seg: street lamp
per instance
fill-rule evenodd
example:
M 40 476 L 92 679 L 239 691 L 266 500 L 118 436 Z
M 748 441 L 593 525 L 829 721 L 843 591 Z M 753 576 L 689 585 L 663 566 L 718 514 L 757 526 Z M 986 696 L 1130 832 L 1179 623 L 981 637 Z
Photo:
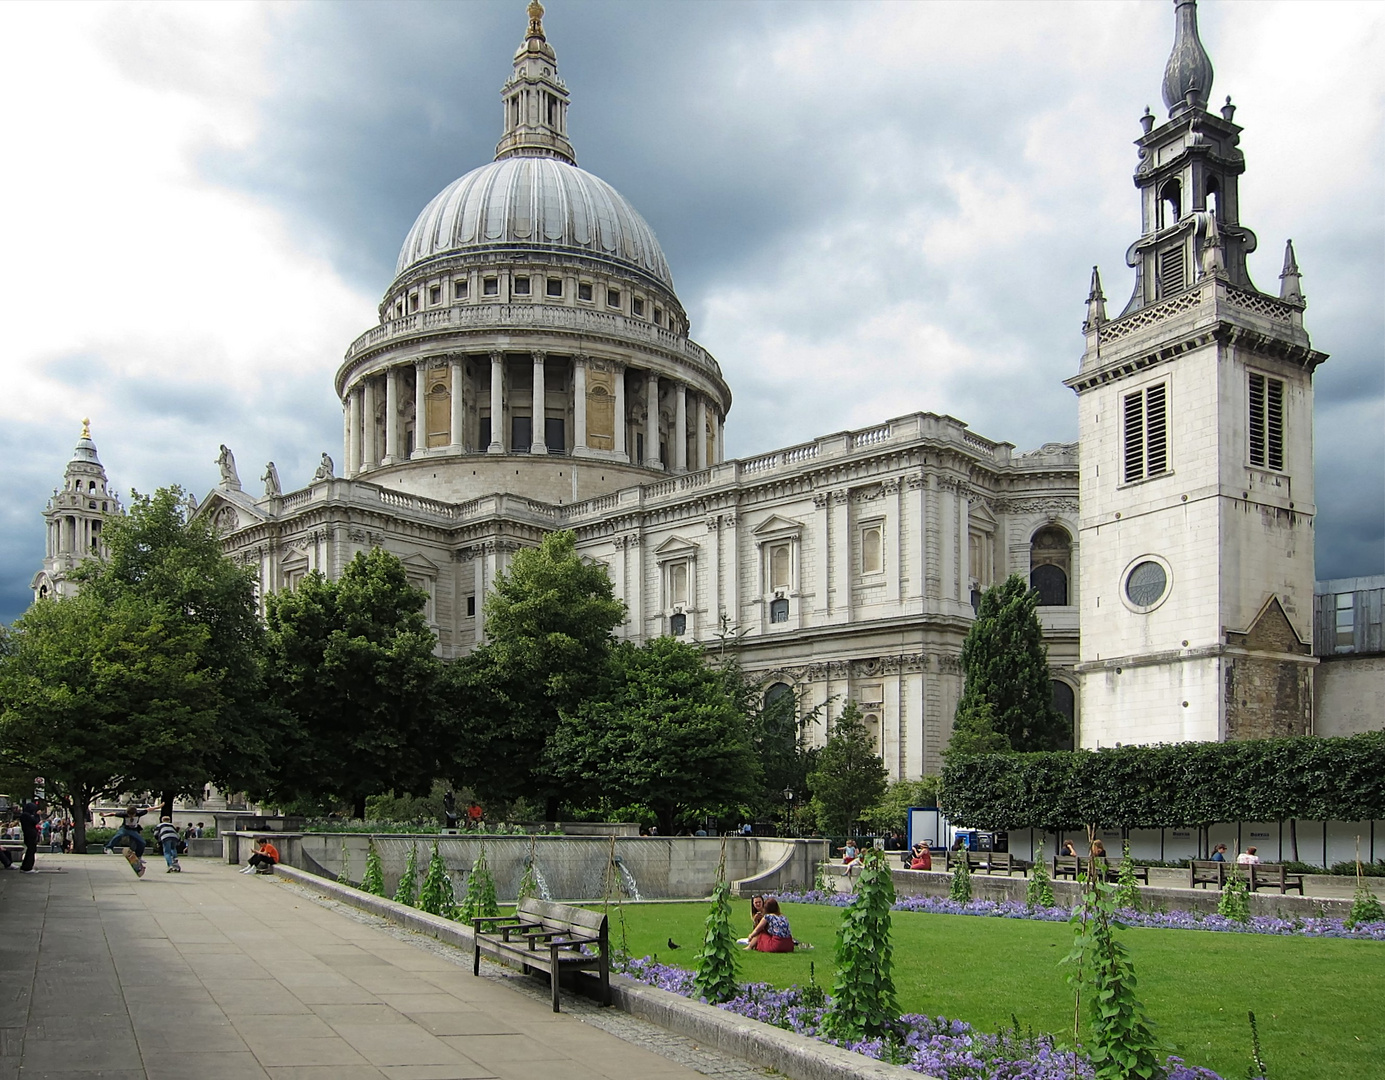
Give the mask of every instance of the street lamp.
M 792 802 L 795 794 L 791 788 L 786 788 L 783 793 L 787 803 L 786 826 L 786 832 L 792 832 Z

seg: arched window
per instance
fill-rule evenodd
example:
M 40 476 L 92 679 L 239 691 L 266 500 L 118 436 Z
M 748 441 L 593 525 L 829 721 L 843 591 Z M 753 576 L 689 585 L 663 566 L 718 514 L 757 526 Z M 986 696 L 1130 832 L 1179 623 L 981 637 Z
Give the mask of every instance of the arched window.
M 790 686 L 782 682 L 777 682 L 768 687 L 764 694 L 764 705 L 766 709 L 774 706 L 787 696 L 792 696 L 792 690 Z
M 1031 587 L 1039 593 L 1038 606 L 1068 606 L 1067 589 L 1067 575 L 1060 567 L 1050 564 L 1045 564 L 1036 567 L 1031 571 L 1030 580 Z
M 861 534 L 861 569 L 863 574 L 880 573 L 883 569 L 882 540 L 882 529 L 877 523 L 863 527 Z
M 1182 207 L 1181 184 L 1176 178 L 1163 185 L 1160 195 L 1160 217 L 1159 224 L 1161 228 L 1176 224 L 1182 217 Z
M 789 603 L 787 599 L 776 599 L 770 603 L 770 623 L 787 623 L 789 620 Z
M 1057 680 L 1051 680 L 1053 707 L 1066 719 L 1066 730 L 1060 749 L 1072 749 L 1074 744 L 1073 735 L 1075 720 L 1075 697 L 1073 689 L 1068 683 Z
M 1222 221 L 1219 184 L 1216 177 L 1212 177 L 1207 180 L 1206 191 L 1206 199 L 1205 203 L 1207 211 L 1212 214 L 1213 218 L 1219 222 Z
M 1031 539 L 1031 557 L 1030 586 L 1039 592 L 1039 606 L 1068 606 L 1071 602 L 1068 585 L 1071 566 L 1071 538 L 1067 531 L 1058 525 L 1048 525 L 1038 530 Z

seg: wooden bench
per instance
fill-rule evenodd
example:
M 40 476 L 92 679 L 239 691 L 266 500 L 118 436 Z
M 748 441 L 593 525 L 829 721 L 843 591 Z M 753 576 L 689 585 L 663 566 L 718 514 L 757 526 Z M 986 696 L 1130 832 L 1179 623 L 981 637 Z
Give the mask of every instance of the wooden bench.
M 1023 876 L 1025 872 L 1024 866 L 1014 858 L 1010 852 L 982 852 L 977 854 L 983 859 L 981 865 L 985 873 L 990 874 L 1004 873 L 1007 877 L 1018 871 Z
M 1227 871 L 1229 864 L 1223 861 L 1205 860 L 1194 860 L 1190 863 L 1189 876 L 1189 888 L 1195 888 L 1200 886 L 1213 885 L 1219 890 L 1225 885 L 1227 877 Z
M 1066 879 L 1076 880 L 1083 873 L 1082 859 L 1077 856 L 1060 856 L 1054 858 L 1053 878 L 1057 880 Z
M 1149 886 L 1149 867 L 1137 864 L 1132 864 L 1133 875 L 1138 883 Z M 1119 882 L 1120 862 L 1108 866 L 1106 873 L 1106 879 L 1110 884 Z
M 1250 864 L 1249 887 L 1253 893 L 1262 888 L 1277 888 L 1282 896 L 1292 889 L 1297 890 L 1300 895 L 1304 895 L 1303 874 L 1288 872 L 1283 864 L 1262 864 Z
M 474 920 L 474 953 L 473 974 L 479 976 L 482 950 L 501 959 L 517 960 L 526 974 L 532 969 L 548 972 L 550 979 L 553 1012 L 559 1012 L 559 978 L 561 970 L 596 969 L 600 980 L 602 1006 L 610 1004 L 608 923 L 605 914 L 568 905 L 533 899 L 521 900 L 515 914 L 496 917 L 481 917 Z M 596 946 L 596 954 L 584 951 L 583 946 Z

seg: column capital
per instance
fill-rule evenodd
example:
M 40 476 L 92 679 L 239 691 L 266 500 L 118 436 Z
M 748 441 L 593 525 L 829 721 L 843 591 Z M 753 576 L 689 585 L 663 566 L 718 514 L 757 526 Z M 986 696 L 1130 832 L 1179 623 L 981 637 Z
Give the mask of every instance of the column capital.
M 535 363 L 543 363 L 546 359 L 547 354 L 546 350 L 531 350 L 531 357 Z
M 504 357 L 504 352 L 497 350 L 493 350 L 489 352 L 489 358 L 492 364 L 497 364 L 502 362 Z

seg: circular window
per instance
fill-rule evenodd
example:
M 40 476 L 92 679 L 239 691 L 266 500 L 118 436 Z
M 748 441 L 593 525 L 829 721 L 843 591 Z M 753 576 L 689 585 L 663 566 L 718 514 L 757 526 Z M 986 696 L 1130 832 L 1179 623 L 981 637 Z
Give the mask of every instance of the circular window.
M 1126 595 L 1131 604 L 1138 608 L 1146 609 L 1154 607 L 1164 597 L 1168 583 L 1168 576 L 1166 570 L 1160 563 L 1150 560 L 1138 562 L 1127 576 L 1125 587 Z

